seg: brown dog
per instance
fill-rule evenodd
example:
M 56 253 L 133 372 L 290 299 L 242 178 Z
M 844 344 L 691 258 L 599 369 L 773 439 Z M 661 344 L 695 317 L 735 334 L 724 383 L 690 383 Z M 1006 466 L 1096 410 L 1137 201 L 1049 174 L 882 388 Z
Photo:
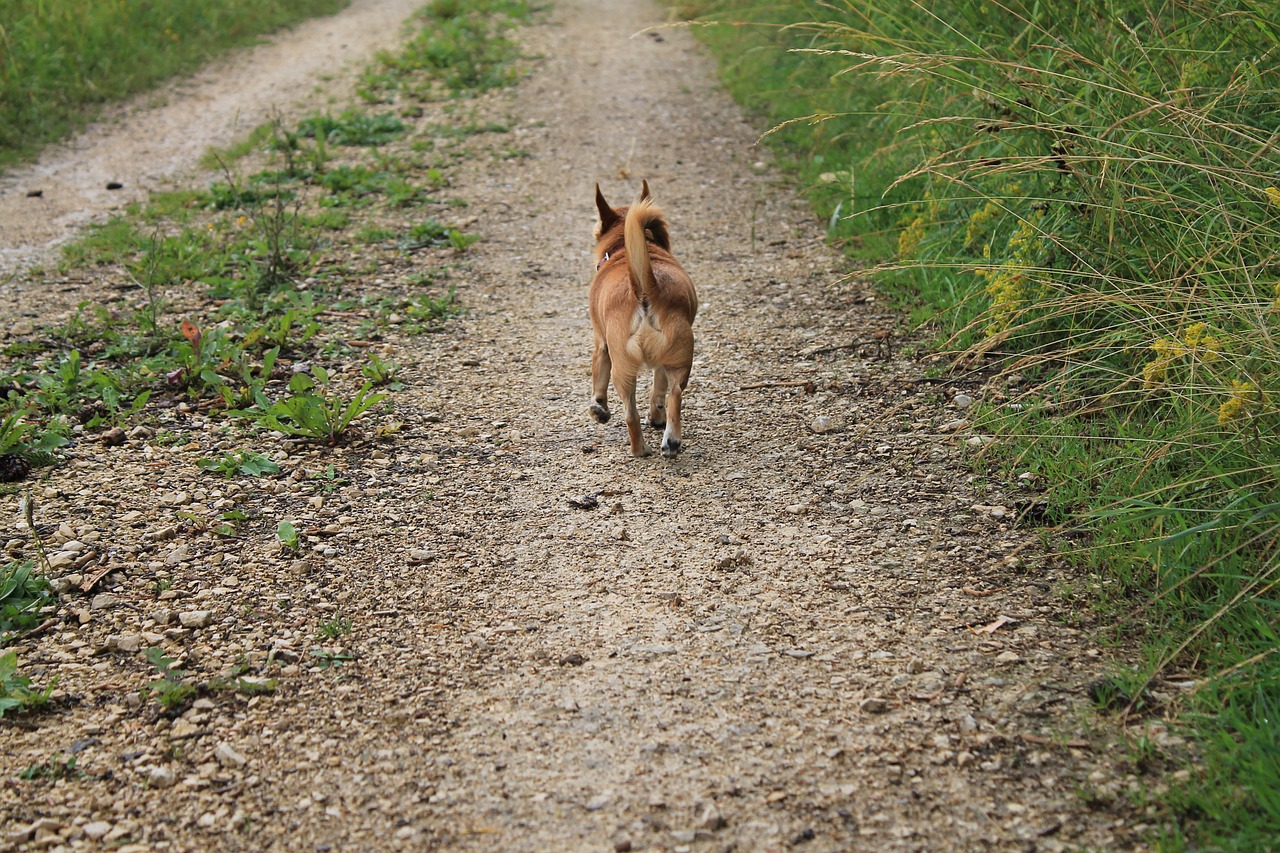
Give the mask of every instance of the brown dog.
M 631 207 L 611 208 L 596 184 L 596 202 L 600 218 L 594 253 L 596 272 L 590 287 L 590 315 L 594 330 L 595 346 L 592 364 L 592 415 L 599 423 L 607 422 L 611 415 L 606 398 L 610 379 L 624 406 L 631 452 L 636 457 L 648 455 L 636 402 L 636 380 L 642 367 L 653 367 L 654 377 L 648 417 L 651 428 L 666 428 L 660 448 L 665 457 L 674 458 L 681 446 L 681 397 L 689 379 L 694 350 L 693 325 L 698 305 L 695 286 L 670 251 L 669 229 L 660 209 L 652 203 L 646 180 L 638 200 Z

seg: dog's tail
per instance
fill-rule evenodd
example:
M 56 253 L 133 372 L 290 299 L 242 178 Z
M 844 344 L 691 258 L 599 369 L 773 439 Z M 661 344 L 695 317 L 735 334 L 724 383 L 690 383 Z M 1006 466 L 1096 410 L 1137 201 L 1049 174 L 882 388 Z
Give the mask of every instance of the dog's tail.
M 624 228 L 624 237 L 632 291 L 635 298 L 642 306 L 647 306 L 655 288 L 648 243 L 652 242 L 656 245 L 669 250 L 669 242 L 666 225 L 662 212 L 651 200 L 646 193 L 628 208 Z

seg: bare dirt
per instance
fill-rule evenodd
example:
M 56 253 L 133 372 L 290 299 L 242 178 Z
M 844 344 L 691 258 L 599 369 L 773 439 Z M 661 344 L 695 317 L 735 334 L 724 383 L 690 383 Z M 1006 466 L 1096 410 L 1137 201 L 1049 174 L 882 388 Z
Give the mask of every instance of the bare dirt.
M 442 336 L 392 338 L 387 351 L 407 368 L 394 404 L 402 432 L 375 446 L 317 449 L 276 441 L 282 477 L 228 483 L 198 473 L 193 460 L 244 443 L 193 411 L 173 410 L 162 423 L 191 441 L 164 446 L 141 433 L 117 449 L 86 442 L 34 489 L 38 517 L 68 572 L 87 562 L 115 567 L 90 594 L 66 593 L 52 628 L 17 645 L 24 673 L 59 680 L 59 706 L 0 727 L 0 848 L 171 850 L 984 850 L 1140 849 L 1143 827 L 1127 796 L 1140 782 L 1112 720 L 1091 710 L 1087 685 L 1104 673 L 1109 654 L 1091 642 L 1088 614 L 1069 614 L 1060 592 L 1087 583 L 1040 552 L 1038 532 L 1013 523 L 1036 474 L 1004 482 L 971 473 L 984 438 L 968 431 L 957 393 L 980 398 L 1000 389 L 932 381 L 898 335 L 902 323 L 824 242 L 821 226 L 775 171 L 754 127 L 716 84 L 713 64 L 685 30 L 641 31 L 664 20 L 657 6 L 626 0 L 563 0 L 519 37 L 537 62 L 522 84 L 469 105 L 470 117 L 506 121 L 514 156 L 463 159 L 450 177 L 481 237 L 458 289 L 469 313 Z M 694 376 L 685 399 L 684 451 L 676 461 L 629 458 L 623 425 L 588 418 L 590 333 L 585 311 L 595 182 L 621 204 L 645 177 L 669 215 L 675 249 L 702 295 Z M 154 674 L 141 653 L 157 644 L 191 673 L 212 675 L 237 665 L 280 684 L 273 694 L 209 694 L 172 720 L 139 693 Z M 262 523 L 231 543 L 193 524 L 233 506 Z M 91 283 L 66 294 L 18 286 L 13 312 L 66 309 Z M 273 533 L 278 518 L 296 519 L 309 549 L 305 560 L 282 555 Z M 200 126 L 209 108 L 175 91 L 164 127 Z M 74 753 L 83 777 L 20 780 L 22 770 Z M 8 552 L 30 557 L 33 544 L 10 497 Z M 317 625 L 349 619 L 350 635 L 317 640 Z M 117 128 L 123 146 L 148 114 L 134 111 Z M 319 53 L 302 30 L 287 39 L 298 56 Z M 230 64 L 254 80 L 267 74 L 247 58 Z

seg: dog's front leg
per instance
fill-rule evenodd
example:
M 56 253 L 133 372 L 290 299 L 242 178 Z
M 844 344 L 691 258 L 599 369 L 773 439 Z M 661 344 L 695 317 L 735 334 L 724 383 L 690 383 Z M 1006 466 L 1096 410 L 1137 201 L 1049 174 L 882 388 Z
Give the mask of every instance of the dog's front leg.
M 649 455 L 649 451 L 646 445 L 641 428 L 641 421 L 636 400 L 636 375 L 620 376 L 616 371 L 613 378 L 614 388 L 622 402 L 624 408 L 631 453 L 637 458 Z
M 601 338 L 597 336 L 592 361 L 592 383 L 593 397 L 590 407 L 591 414 L 600 423 L 607 423 L 611 416 L 607 401 L 608 386 L 612 371 L 612 363 L 606 342 Z

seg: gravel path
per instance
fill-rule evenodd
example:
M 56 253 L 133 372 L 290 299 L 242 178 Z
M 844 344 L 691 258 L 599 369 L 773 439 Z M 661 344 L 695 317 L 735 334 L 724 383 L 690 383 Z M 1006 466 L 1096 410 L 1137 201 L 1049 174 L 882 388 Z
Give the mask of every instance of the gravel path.
M 1085 685 L 1100 675 L 1108 655 L 1090 644 L 1087 624 L 1064 625 L 1060 587 L 1075 580 L 1037 550 L 1038 533 L 1012 525 L 1018 489 L 971 476 L 968 458 L 981 442 L 961 425 L 963 400 L 992 390 L 933 383 L 893 334 L 899 323 L 865 284 L 848 281 L 805 205 L 790 193 L 688 32 L 637 32 L 663 21 L 656 6 L 630 0 L 559 0 L 548 18 L 521 33 L 538 68 L 523 84 L 474 104 L 477 115 L 510 122 L 513 159 L 472 158 L 450 175 L 482 238 L 459 294 L 470 310 L 449 336 L 396 340 L 408 387 L 395 398 L 405 438 L 358 461 L 346 451 L 291 450 L 288 479 L 242 488 L 193 479 L 192 448 L 130 444 L 139 473 L 112 472 L 114 450 L 89 450 L 38 492 L 42 514 L 69 523 L 58 538 L 132 555 L 107 599 L 76 599 L 71 623 L 19 649 L 81 702 L 0 730 L 0 819 L 14 848 L 38 837 L 79 850 L 107 842 L 138 850 L 979 850 L 1138 849 L 1141 827 L 1124 806 L 1134 772 L 1113 749 L 1113 723 L 1090 712 Z M 615 204 L 627 201 L 645 177 L 670 217 L 674 249 L 699 287 L 698 353 L 685 403 L 685 450 L 676 461 L 630 459 L 620 419 L 601 427 L 588 418 L 590 333 L 585 311 L 596 180 Z M 173 721 L 137 709 L 147 669 L 136 648 L 164 641 L 186 667 L 215 672 L 240 660 L 281 682 L 273 694 L 206 698 Z M 263 538 L 230 551 L 218 538 L 161 535 L 183 508 L 226 502 L 297 519 L 318 547 L 308 560 L 283 560 Z M 318 667 L 308 656 L 317 621 L 350 619 L 343 666 Z M 19 770 L 72 751 L 91 775 L 50 785 L 15 781 Z M 333 461 L 350 481 L 327 488 L 311 474 Z

